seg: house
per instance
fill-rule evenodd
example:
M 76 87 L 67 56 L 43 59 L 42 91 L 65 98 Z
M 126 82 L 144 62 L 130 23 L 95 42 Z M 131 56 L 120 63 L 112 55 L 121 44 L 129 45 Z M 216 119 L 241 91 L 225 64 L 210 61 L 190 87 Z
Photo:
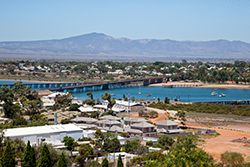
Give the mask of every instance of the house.
M 141 122 L 139 123 L 138 123 L 130 125 L 131 129 L 136 129 L 142 131 L 144 135 L 149 135 L 153 134 L 151 135 L 155 134 L 154 135 L 156 134 L 155 125 L 145 122 Z
M 116 100 L 116 102 L 114 106 L 113 105 L 112 109 L 115 113 L 126 112 L 130 111 L 131 112 L 140 112 L 138 111 L 143 110 L 143 105 L 139 103 L 135 102 L 127 101 L 120 100 Z M 105 110 L 107 109 L 108 101 L 106 101 L 106 100 L 102 102 L 102 105 L 97 105 L 93 107 L 97 108 L 101 108 Z
M 78 109 L 82 112 L 91 113 L 97 111 L 99 110 L 92 108 L 94 107 L 86 106 L 82 107 L 84 106 L 80 106 Z
M 121 119 L 115 116 L 110 115 L 106 115 L 101 117 L 98 119 L 103 120 L 116 121 L 120 121 Z
M 166 121 L 160 121 L 156 123 L 156 127 L 158 132 L 161 133 L 179 133 L 184 131 L 180 129 L 178 127 L 179 124 L 173 121 L 169 120 L 164 120 Z
M 78 123 L 77 124 L 81 123 L 90 124 L 95 124 L 99 121 L 97 119 L 85 117 L 77 117 L 73 119 L 70 120 L 74 123 Z
M 149 121 L 143 118 L 138 118 L 130 117 L 128 118 L 124 118 L 124 123 L 125 125 L 129 125 L 142 122 L 147 122 Z
M 122 123 L 114 120 L 112 122 L 111 120 L 103 119 L 104 120 L 100 120 L 97 122 L 96 123 L 98 127 L 111 127 L 115 125 L 121 127 L 122 124 L 120 124 Z
M 8 129 L 4 130 L 4 135 L 5 137 L 9 137 L 13 140 L 17 138 L 22 139 L 26 144 L 28 141 L 28 140 L 32 143 L 38 143 L 42 141 L 49 143 L 58 141 L 62 141 L 65 136 L 70 136 L 75 140 L 79 140 L 77 139 L 82 138 L 82 132 L 84 131 L 75 125 L 71 124 L 67 124 L 65 125 L 60 125 L 40 126 L 32 127 L 16 128 Z

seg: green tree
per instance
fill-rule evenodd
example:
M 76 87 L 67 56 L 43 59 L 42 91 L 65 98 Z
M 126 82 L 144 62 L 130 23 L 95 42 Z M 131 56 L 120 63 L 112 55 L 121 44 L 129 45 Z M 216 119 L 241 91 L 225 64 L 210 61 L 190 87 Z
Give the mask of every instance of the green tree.
M 85 93 L 88 95 L 86 96 L 89 96 L 91 100 L 94 100 L 93 95 L 93 94 L 94 93 L 90 92 Z
M 71 104 L 69 108 L 69 111 L 80 111 L 79 108 L 80 106 L 78 104 L 74 103 L 75 104 Z
M 171 136 L 165 135 L 161 135 L 163 136 L 159 136 L 158 141 L 159 144 L 163 146 L 164 149 L 169 149 L 169 147 L 173 145 L 174 141 L 174 140 Z
M 124 146 L 125 152 L 130 153 L 141 155 L 143 155 L 147 153 L 148 151 L 148 147 L 144 146 L 141 145 L 141 141 L 138 139 L 131 141 L 127 140 Z
M 101 167 L 109 167 L 108 161 L 107 158 L 104 158 L 102 162 Z
M 244 79 L 245 84 L 246 84 L 247 78 L 250 77 L 250 74 L 248 72 L 244 72 L 242 75 L 242 76 Z
M 110 110 L 112 110 L 112 108 L 115 104 L 116 103 L 115 98 L 115 97 L 111 99 L 111 94 L 107 92 L 106 91 L 104 95 L 102 95 L 102 99 L 105 100 L 109 101 L 108 102 L 107 108 Z
M 29 140 L 26 147 L 26 148 L 24 152 L 24 157 L 23 155 L 22 161 L 21 163 L 22 167 L 36 167 L 36 160 L 35 155 L 34 148 L 31 147 L 30 142 Z
M 88 144 L 84 144 L 80 146 L 79 151 L 80 155 L 78 155 L 75 159 L 76 162 L 81 163 L 83 164 L 85 161 L 87 157 L 92 156 L 93 156 L 93 151 L 94 151 L 92 147 Z
M 64 153 L 62 152 L 58 161 L 58 163 L 57 167 L 68 167 Z
M 120 151 L 121 147 L 121 145 L 116 135 L 112 134 L 109 132 L 108 132 L 105 137 L 103 147 L 102 145 L 102 150 L 110 153 L 112 152 L 116 152 Z
M 100 129 L 97 129 L 95 133 L 95 137 L 96 139 L 100 139 L 102 142 L 104 139 L 104 135 L 101 131 Z
M 66 136 L 64 137 L 62 142 L 66 144 L 64 145 L 68 147 L 66 148 L 69 150 L 75 149 L 73 148 L 79 144 L 73 140 L 75 139 L 73 139 L 73 138 L 69 136 Z
M 38 167 L 52 167 L 50 155 L 50 153 L 46 144 L 45 144 L 42 149 L 39 161 Z
M 0 91 L 0 100 L 5 102 L 4 103 L 2 106 L 3 106 L 3 110 L 5 115 L 5 117 L 9 118 L 13 118 L 15 114 L 16 111 L 13 110 L 13 100 L 14 96 L 12 92 L 9 88 L 5 87 L 2 87 Z
M 170 99 L 167 97 L 165 97 L 164 102 L 165 104 L 169 104 Z
M 121 158 L 121 154 L 120 153 L 118 159 L 117 163 L 117 167 L 123 167 L 123 163 Z
M 97 111 L 95 111 L 91 113 L 90 116 L 92 118 L 98 118 L 99 116 L 99 112 Z
M 135 101 L 135 97 L 133 95 L 131 98 L 132 103 L 133 102 Z
M 73 97 L 73 95 L 69 93 L 64 93 L 66 94 L 57 94 L 54 100 L 55 102 L 55 103 L 52 108 L 54 111 L 58 109 L 64 108 L 70 105 L 72 100 L 73 100 L 74 95 Z
M 183 125 L 185 125 L 186 117 L 186 113 L 183 111 L 176 111 L 178 112 L 174 115 L 177 116 Z
M 2 159 L 1 157 L 1 161 L 2 167 L 15 167 L 15 154 L 13 153 L 9 142 L 8 142 L 3 154 Z

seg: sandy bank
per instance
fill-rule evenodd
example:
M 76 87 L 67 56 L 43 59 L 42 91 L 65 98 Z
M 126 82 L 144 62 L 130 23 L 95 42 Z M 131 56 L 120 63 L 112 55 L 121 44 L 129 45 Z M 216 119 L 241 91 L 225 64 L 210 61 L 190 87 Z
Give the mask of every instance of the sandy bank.
M 202 84 L 201 86 L 197 86 L 197 87 L 204 88 L 212 88 L 227 89 L 227 88 L 230 89 L 250 89 L 250 85 L 237 85 L 221 84 L 203 84 L 198 82 L 194 83 L 182 82 L 170 82 L 166 83 L 160 83 L 148 85 L 151 87 L 159 87 L 173 85 L 188 85 L 186 86 L 196 85 L 194 84 L 198 85 Z

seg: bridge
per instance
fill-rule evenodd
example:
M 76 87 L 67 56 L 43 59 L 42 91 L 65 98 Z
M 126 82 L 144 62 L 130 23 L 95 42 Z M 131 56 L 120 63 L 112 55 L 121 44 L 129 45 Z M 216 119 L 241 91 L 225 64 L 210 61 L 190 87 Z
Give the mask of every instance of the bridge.
M 213 101 L 199 102 L 191 102 L 194 104 L 208 103 L 213 104 L 217 104 L 232 105 L 250 105 L 250 100 L 229 100 L 227 101 Z
M 112 82 L 94 83 L 25 83 L 22 85 L 29 86 L 34 89 L 48 89 L 54 92 L 68 92 L 72 93 L 83 92 L 112 89 L 125 88 L 137 86 L 147 86 L 150 84 L 158 83 L 162 83 L 164 79 L 164 77 L 150 77 L 146 78 L 141 78 L 126 80 L 116 81 Z M 3 87 L 13 88 L 15 84 L 0 84 L 0 88 Z
M 94 91 L 103 90 L 116 89 L 133 87 L 142 86 L 147 86 L 150 84 L 158 83 L 162 83 L 164 78 L 162 77 L 151 77 L 149 78 L 144 78 L 125 80 L 112 82 L 94 83 L 80 85 L 68 86 L 56 88 L 51 88 L 48 90 L 55 92 L 67 92 L 72 93 L 83 92 Z

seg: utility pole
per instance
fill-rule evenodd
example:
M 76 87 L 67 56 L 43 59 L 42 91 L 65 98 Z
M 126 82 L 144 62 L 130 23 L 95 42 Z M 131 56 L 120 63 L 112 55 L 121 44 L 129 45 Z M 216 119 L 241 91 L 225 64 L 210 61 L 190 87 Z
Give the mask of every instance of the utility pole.
M 128 95 L 128 107 L 129 117 L 130 119 L 130 92 Z

